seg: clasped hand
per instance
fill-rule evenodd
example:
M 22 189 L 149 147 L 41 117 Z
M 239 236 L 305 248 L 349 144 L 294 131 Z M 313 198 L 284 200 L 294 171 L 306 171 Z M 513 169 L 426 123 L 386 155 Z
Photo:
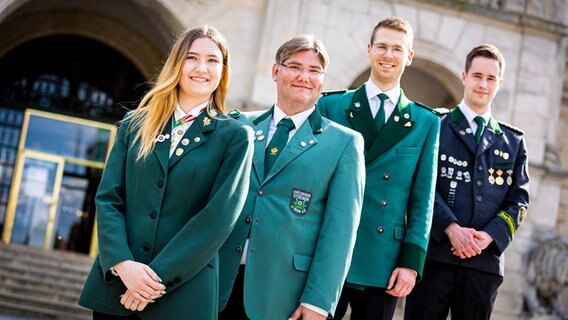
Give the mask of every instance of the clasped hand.
M 148 304 L 153 302 L 165 294 L 165 287 L 161 282 L 161 280 L 157 274 L 147 265 L 137 262 L 129 260 L 126 260 L 115 265 L 114 267 L 123 283 L 127 288 L 126 292 L 121 297 L 120 303 L 127 309 L 134 311 L 142 311 Z

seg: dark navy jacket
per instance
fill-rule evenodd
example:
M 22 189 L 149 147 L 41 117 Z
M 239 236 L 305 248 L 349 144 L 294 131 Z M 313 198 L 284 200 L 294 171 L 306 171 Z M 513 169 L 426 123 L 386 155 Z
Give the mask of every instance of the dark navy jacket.
M 502 254 L 514 237 L 525 216 L 529 201 L 529 185 L 527 151 L 522 131 L 491 118 L 483 133 L 479 146 L 476 142 L 474 135 L 463 113 L 456 107 L 449 113 L 442 115 L 438 164 L 438 173 L 433 221 L 427 259 L 476 269 L 503 276 L 504 268 Z M 487 232 L 495 241 L 479 255 L 463 260 L 451 254 L 451 243 L 444 231 L 452 222 L 456 222 L 461 226 Z

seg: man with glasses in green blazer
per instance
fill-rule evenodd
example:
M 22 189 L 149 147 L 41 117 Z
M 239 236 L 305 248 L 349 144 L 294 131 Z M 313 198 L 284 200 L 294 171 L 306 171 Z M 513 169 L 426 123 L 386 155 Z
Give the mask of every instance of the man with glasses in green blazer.
M 324 93 L 317 104 L 323 116 L 362 133 L 365 140 L 366 184 L 362 215 L 352 262 L 335 318 L 342 319 L 349 303 L 352 310 L 350 319 L 392 319 L 398 298 L 409 294 L 422 273 L 429 236 L 434 200 L 439 129 L 439 120 L 430 108 L 407 99 L 400 86 L 400 79 L 406 66 L 411 64 L 414 53 L 412 49 L 413 33 L 410 24 L 404 19 L 397 17 L 389 17 L 377 23 L 373 30 L 368 49 L 368 54 L 371 64 L 371 75 L 369 81 L 356 90 Z

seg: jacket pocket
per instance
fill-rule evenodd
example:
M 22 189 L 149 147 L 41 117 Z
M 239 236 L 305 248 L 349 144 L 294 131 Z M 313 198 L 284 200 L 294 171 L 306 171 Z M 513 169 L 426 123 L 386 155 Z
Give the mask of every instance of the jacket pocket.
M 294 266 L 296 270 L 308 272 L 310 270 L 313 258 L 312 256 L 309 256 L 301 254 L 294 254 L 293 261 L 294 259 Z
M 394 238 L 399 240 L 403 240 L 405 238 L 406 228 L 402 225 L 395 225 L 394 228 Z

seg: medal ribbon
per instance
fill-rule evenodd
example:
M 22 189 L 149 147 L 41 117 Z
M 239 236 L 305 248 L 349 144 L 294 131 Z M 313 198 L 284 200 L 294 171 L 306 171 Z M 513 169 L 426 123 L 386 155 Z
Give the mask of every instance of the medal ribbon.
M 175 120 L 173 124 L 173 128 L 184 125 L 184 124 L 195 120 L 202 112 L 206 110 L 207 107 L 205 107 L 201 109 L 197 115 L 189 114 L 183 117 L 178 120 Z

